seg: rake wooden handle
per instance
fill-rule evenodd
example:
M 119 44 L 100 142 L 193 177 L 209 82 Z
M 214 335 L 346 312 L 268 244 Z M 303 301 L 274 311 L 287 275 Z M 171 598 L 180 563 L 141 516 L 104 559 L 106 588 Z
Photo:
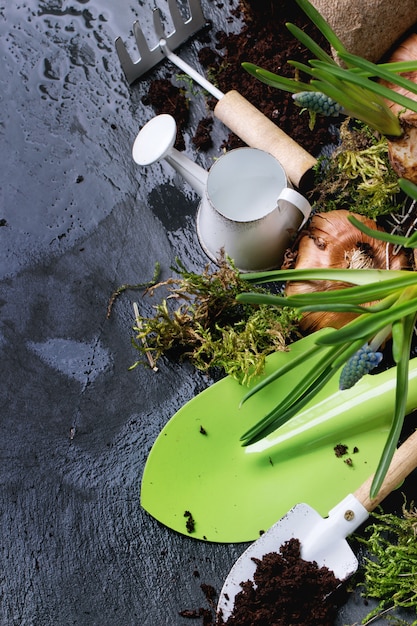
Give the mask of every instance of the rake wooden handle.
M 388 471 L 379 492 L 375 498 L 371 499 L 369 495 L 373 477 L 372 476 L 355 491 L 354 495 L 369 512 L 373 511 L 392 491 L 398 487 L 401 483 L 417 466 L 417 431 L 415 431 L 395 452 Z
M 261 149 L 273 155 L 283 166 L 289 179 L 295 187 L 303 188 L 302 180 L 305 175 L 310 173 L 317 160 L 277 126 L 235 90 L 231 90 L 219 100 L 214 110 L 214 115 L 247 144 L 252 147 Z

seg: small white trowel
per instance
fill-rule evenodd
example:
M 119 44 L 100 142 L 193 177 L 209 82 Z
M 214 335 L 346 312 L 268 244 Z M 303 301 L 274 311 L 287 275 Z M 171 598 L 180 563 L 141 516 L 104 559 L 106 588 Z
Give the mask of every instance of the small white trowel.
M 235 563 L 228 575 L 220 594 L 217 610 L 222 612 L 222 616 L 225 622 L 233 611 L 235 597 L 241 590 L 240 583 L 253 579 L 257 566 L 252 558 L 261 559 L 266 554 L 279 551 L 280 547 L 291 538 L 299 539 L 301 543 L 301 556 L 304 560 L 316 561 L 319 567 L 325 566 L 332 571 L 339 580 L 345 580 L 357 570 L 358 562 L 345 537 L 349 536 L 368 518 L 370 513 L 417 467 L 417 430 L 396 451 L 382 486 L 376 497 L 371 499 L 369 495 L 373 477 L 371 477 L 353 493 L 345 498 L 329 512 L 328 517 L 324 518 L 307 504 L 297 504 L 248 548 Z

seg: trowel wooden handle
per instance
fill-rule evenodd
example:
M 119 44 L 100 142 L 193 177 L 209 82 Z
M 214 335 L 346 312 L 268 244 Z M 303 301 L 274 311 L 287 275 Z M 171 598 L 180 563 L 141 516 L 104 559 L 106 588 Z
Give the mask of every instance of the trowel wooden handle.
M 303 176 L 317 163 L 315 158 L 306 151 L 295 141 L 280 129 L 254 106 L 236 91 L 232 90 L 225 94 L 218 102 L 214 110 L 215 116 L 248 145 L 255 148 L 261 149 L 272 154 L 283 166 L 289 179 L 295 187 L 300 187 Z
M 373 511 L 382 501 L 387 496 L 400 485 L 403 480 L 417 467 L 417 431 L 415 431 L 395 452 L 385 479 L 377 496 L 373 500 L 369 497 L 373 476 L 371 477 L 353 494 L 369 512 Z

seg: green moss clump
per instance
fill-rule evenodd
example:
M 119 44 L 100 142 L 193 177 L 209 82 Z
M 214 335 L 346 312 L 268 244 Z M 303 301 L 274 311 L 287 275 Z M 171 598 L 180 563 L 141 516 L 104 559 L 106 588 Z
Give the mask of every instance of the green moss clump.
M 137 333 L 132 345 L 144 355 L 151 355 L 154 364 L 165 355 L 187 360 L 200 370 L 208 371 L 215 367 L 246 384 L 255 376 L 263 371 L 267 354 L 284 349 L 298 334 L 299 314 L 289 308 L 281 309 L 265 305 L 255 306 L 239 303 L 236 299 L 237 294 L 247 291 L 248 285 L 229 259 L 220 261 L 219 269 L 213 272 L 207 267 L 202 274 L 188 272 L 180 261 L 171 269 L 178 275 L 151 287 L 145 292 L 149 295 L 154 295 L 156 290 L 163 288 L 168 289 L 168 296 L 155 306 L 155 315 L 149 318 L 138 315 L 134 329 Z M 145 361 L 138 360 L 132 368 Z M 259 292 L 267 292 L 262 288 L 258 288 Z
M 417 612 L 417 509 L 411 506 L 408 510 L 404 503 L 401 517 L 394 514 L 372 513 L 376 521 L 367 528 L 368 538 L 358 537 L 359 541 L 365 545 L 370 557 L 365 559 L 364 566 L 364 582 L 359 584 L 363 587 L 363 596 L 378 600 L 380 604 L 361 622 L 365 624 L 370 623 L 375 617 L 399 607 L 412 609 Z M 411 625 L 417 626 L 417 618 Z
M 330 156 L 320 157 L 316 170 L 317 180 L 315 191 L 317 195 L 317 203 L 322 211 L 341 209 L 351 210 L 372 219 L 376 218 L 380 215 L 387 215 L 399 210 L 402 203 L 398 177 L 393 170 L 389 161 L 387 139 L 382 136 L 377 136 L 364 125 L 357 125 L 352 127 L 350 120 L 345 120 L 340 127 L 340 144 Z

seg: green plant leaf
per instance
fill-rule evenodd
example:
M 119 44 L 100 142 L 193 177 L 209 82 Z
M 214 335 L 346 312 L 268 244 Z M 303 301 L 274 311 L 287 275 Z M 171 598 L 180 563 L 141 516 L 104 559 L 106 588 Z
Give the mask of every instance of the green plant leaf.
M 291 93 L 297 93 L 300 91 L 312 91 L 312 87 L 306 83 L 280 76 L 274 73 L 259 67 L 257 65 L 247 62 L 243 62 L 241 65 L 247 72 L 269 86 L 287 91 Z
M 316 378 L 314 387 L 307 387 L 303 393 L 299 395 L 296 399 L 292 399 L 284 404 L 278 406 L 274 409 L 253 427 L 244 433 L 240 439 L 244 447 L 254 444 L 279 428 L 295 416 L 321 390 L 334 374 L 331 367 L 329 366 Z M 294 394 L 299 390 L 294 388 L 293 392 Z
M 336 87 L 328 81 L 324 82 L 321 80 L 312 79 L 310 83 L 311 87 L 316 91 L 320 91 L 334 100 L 343 107 L 347 116 L 361 121 L 380 133 L 385 136 L 401 136 L 403 132 L 401 125 L 398 120 L 384 104 L 377 106 L 376 101 L 371 99 L 372 94 L 368 94 L 367 99 L 363 93 L 356 96 L 348 89 L 349 85 L 345 83 L 341 89 Z
M 388 99 L 402 106 L 415 112 L 417 112 L 417 102 L 381 84 L 354 73 L 348 71 L 338 66 L 333 66 L 326 64 L 319 60 L 310 62 L 316 67 L 324 69 L 343 80 L 355 84 L 376 94 L 382 98 Z
M 379 283 L 349 287 L 334 290 L 295 294 L 287 297 L 273 294 L 256 294 L 251 292 L 238 294 L 237 297 L 238 301 L 254 304 L 268 304 L 276 306 L 286 306 L 295 307 L 315 305 L 321 306 L 325 309 L 326 306 L 331 306 L 335 304 L 363 304 L 375 300 L 383 299 L 390 296 L 395 292 L 409 286 L 417 286 L 417 274 L 410 272 L 405 272 L 406 275 Z M 296 283 L 298 278 L 292 279 Z
M 309 50 L 318 58 L 329 63 L 336 64 L 335 60 L 319 45 L 308 35 L 305 32 L 295 25 L 291 23 L 287 23 L 286 26 L 292 35 L 296 38 Z
M 399 178 L 398 182 L 401 189 L 414 200 L 417 200 L 417 185 L 409 180 L 403 178 Z
M 359 230 L 365 234 L 375 239 L 396 245 L 400 245 L 404 247 L 414 247 L 414 244 L 417 248 L 417 234 L 415 233 L 409 238 L 399 235 L 388 233 L 381 231 L 377 231 L 369 227 L 352 215 L 348 215 L 348 220 Z
M 368 92 L 355 84 L 344 81 L 324 69 L 313 67 L 315 61 L 310 61 L 312 67 L 306 65 L 297 61 L 288 60 L 288 64 L 296 68 L 298 71 L 303 72 L 311 76 L 310 89 L 323 93 L 343 107 L 345 114 L 367 122 L 372 121 L 373 125 L 380 122 L 380 118 L 384 123 L 383 128 L 387 125 L 391 126 L 396 118 L 382 100 L 377 102 L 375 96 L 372 101 Z M 387 117 L 387 121 L 383 120 Z M 398 123 L 399 130 L 401 128 Z
M 405 73 L 410 72 L 417 71 L 417 61 L 412 60 L 408 61 L 402 61 L 376 64 L 376 68 L 381 68 L 384 70 L 388 70 L 390 74 Z M 357 67 L 351 67 L 348 71 L 361 74 L 365 76 L 371 77 L 375 77 L 374 71 L 366 71 L 361 68 Z
M 393 306 L 388 309 L 372 314 L 364 314 L 350 322 L 341 328 L 317 339 L 318 345 L 333 345 L 362 338 L 367 339 L 373 337 L 379 331 L 404 316 L 408 316 L 417 310 L 417 296 L 403 303 Z
M 399 121 L 379 94 L 375 93 L 374 82 L 338 67 L 334 69 L 324 65 L 318 66 L 320 62 L 311 61 L 313 68 L 313 74 L 321 80 L 312 79 L 310 84 L 334 99 L 345 108 L 346 114 L 353 118 L 358 119 L 387 136 L 401 136 L 403 131 Z
M 399 360 L 396 367 L 396 380 L 395 409 L 391 427 L 371 486 L 370 494 L 371 498 L 375 497 L 379 492 L 397 446 L 405 418 L 408 389 L 409 358 L 416 317 L 415 312 L 406 317 L 403 322 L 402 344 L 400 350 Z
M 404 247 L 415 248 L 417 247 L 417 229 L 407 240 L 406 246 Z
M 404 337 L 404 329 L 405 331 L 404 322 L 404 318 L 394 321 L 391 328 L 392 340 L 392 354 L 394 362 L 397 364 L 399 363 L 403 355 Z
M 309 293 L 305 293 L 295 294 L 287 298 L 291 302 L 290 306 L 306 305 L 313 304 L 321 304 L 325 306 L 328 304 L 337 303 L 362 304 L 373 300 L 385 298 L 391 295 L 398 290 L 411 286 L 417 286 L 417 277 L 414 273 L 408 272 L 408 276 L 390 280 L 383 282 L 344 288 L 328 291 L 320 291 Z M 247 294 L 240 294 L 243 296 Z
M 324 349 L 320 346 L 314 345 L 307 351 L 302 354 L 291 359 L 284 365 L 278 368 L 273 372 L 251 388 L 241 400 L 240 405 L 241 406 L 251 397 L 274 381 L 301 364 L 305 362 L 319 352 Z
M 332 47 L 338 52 L 345 52 L 346 48 L 331 27 L 323 17 L 308 0 L 296 0 L 299 6 L 324 36 Z
M 410 277 L 410 272 L 405 270 L 353 269 L 312 268 L 310 269 L 272 270 L 242 274 L 242 278 L 249 283 L 255 283 L 282 282 L 294 280 L 329 280 L 339 281 L 356 285 L 369 285 L 374 282 L 385 281 L 406 276 Z
M 395 84 L 412 93 L 417 94 L 417 84 L 414 82 L 396 73 L 391 71 L 385 66 L 375 64 L 359 56 L 346 52 L 340 52 L 339 55 L 342 60 L 356 67 L 358 67 L 370 73 L 374 76 Z
M 342 355 L 345 361 L 357 351 L 357 344 L 347 344 L 349 345 L 337 346 L 330 350 L 324 350 L 322 359 L 316 365 L 313 372 L 309 372 L 296 384 L 282 401 L 270 412 L 241 436 L 241 440 L 244 446 L 250 445 L 261 439 L 285 423 L 300 411 L 324 386 L 337 371 L 334 366 L 335 362 L 339 362 Z
M 352 73 L 338 66 L 334 67 L 320 61 L 311 60 L 311 74 L 314 80 L 318 79 L 323 82 L 323 87 L 335 87 L 339 90 L 346 108 L 350 108 L 354 113 L 358 112 L 362 115 L 369 115 L 372 110 L 376 116 L 383 115 L 389 119 L 396 118 L 382 98 L 370 90 L 369 83 L 374 83 L 368 79 L 360 75 L 354 74 L 355 80 L 351 79 Z
M 356 305 L 345 303 L 338 303 L 334 302 L 326 305 L 320 304 L 312 304 L 300 306 L 298 309 L 300 313 L 313 312 L 319 312 L 326 311 L 338 313 L 353 313 L 362 314 L 368 312 L 368 308 L 363 306 Z

